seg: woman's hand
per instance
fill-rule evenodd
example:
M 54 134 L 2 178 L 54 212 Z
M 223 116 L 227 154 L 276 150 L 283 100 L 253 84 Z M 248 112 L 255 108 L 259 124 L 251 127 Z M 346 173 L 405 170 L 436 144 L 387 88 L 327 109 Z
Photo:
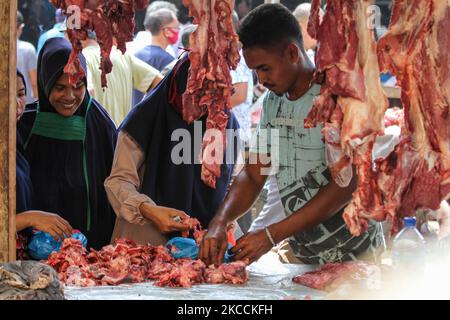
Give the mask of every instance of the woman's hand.
M 159 206 L 152 205 L 149 203 L 143 203 L 140 207 L 140 211 L 143 216 L 147 219 L 154 223 L 160 232 L 164 234 L 176 231 L 184 231 L 189 229 L 189 226 L 178 221 L 190 218 L 187 214 L 182 211 L 171 208 Z M 178 220 L 176 217 L 182 218 Z
M 57 241 L 62 240 L 67 237 L 71 236 L 73 232 L 71 225 L 63 218 L 56 214 L 40 211 L 28 211 L 17 215 L 17 227 L 18 231 L 19 231 L 28 227 L 32 227 L 35 229 L 48 233 Z

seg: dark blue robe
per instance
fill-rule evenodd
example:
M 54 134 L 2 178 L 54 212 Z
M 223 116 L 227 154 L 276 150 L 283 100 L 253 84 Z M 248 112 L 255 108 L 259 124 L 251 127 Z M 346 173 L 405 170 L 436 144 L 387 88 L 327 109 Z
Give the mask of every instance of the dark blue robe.
M 38 59 L 38 84 L 39 98 L 38 103 L 28 105 L 25 114 L 19 124 L 19 131 L 22 137 L 26 140 L 25 144 L 26 156 L 31 168 L 31 177 L 34 193 L 34 208 L 40 210 L 56 213 L 68 221 L 72 227 L 79 230 L 88 237 L 88 246 L 98 249 L 105 245 L 109 244 L 115 220 L 115 215 L 108 201 L 103 181 L 110 175 L 117 136 L 115 125 L 104 108 L 96 101 L 92 99 L 87 92 L 81 105 L 74 115 L 84 120 L 85 126 L 85 135 L 83 140 L 69 140 L 52 137 L 33 131 L 39 113 L 46 113 L 54 116 L 56 111 L 49 101 L 49 95 L 56 82 L 63 74 L 63 70 L 68 61 L 71 50 L 71 44 L 62 37 L 48 40 L 40 52 Z M 74 128 L 68 126 L 59 128 L 62 136 Z M 79 56 L 82 66 L 86 71 L 85 57 Z

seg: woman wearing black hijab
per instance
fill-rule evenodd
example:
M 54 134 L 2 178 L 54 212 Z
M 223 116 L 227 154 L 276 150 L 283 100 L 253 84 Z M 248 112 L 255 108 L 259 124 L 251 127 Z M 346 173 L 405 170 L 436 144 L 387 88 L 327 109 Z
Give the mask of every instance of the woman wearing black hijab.
M 105 182 L 105 188 L 118 217 L 113 237 L 125 237 L 144 244 L 160 245 L 187 228 L 183 221 L 188 215 L 199 220 L 202 226 L 207 226 L 224 198 L 229 184 L 237 155 L 237 138 L 227 139 L 227 147 L 224 151 L 224 159 L 234 161 L 224 161 L 221 165 L 221 175 L 217 178 L 215 190 L 201 180 L 202 165 L 197 163 L 200 149 L 196 149 L 196 138 L 200 139 L 199 148 L 206 129 L 206 115 L 191 125 L 184 121 L 181 115 L 182 97 L 186 87 L 190 62 L 187 55 L 178 61 L 171 71 L 150 94 L 129 113 L 121 126 L 114 161 L 114 165 L 111 174 Z M 189 157 L 188 163 L 174 163 L 172 156 L 180 142 L 172 139 L 177 132 L 184 132 L 191 138 L 189 144 L 190 150 L 184 150 L 182 158 Z M 239 128 L 237 121 L 230 113 L 226 128 L 233 132 Z M 177 222 L 176 217 L 182 218 Z M 197 130 L 200 124 L 202 129 Z
M 72 233 L 72 229 L 70 225 L 66 220 L 55 214 L 41 211 L 33 210 L 33 190 L 30 175 L 30 168 L 28 162 L 25 157 L 25 153 L 23 147 L 23 139 L 17 131 L 16 156 L 16 208 L 17 254 L 18 259 L 28 259 L 26 248 L 31 229 L 32 228 L 49 233 L 57 241 Z M 26 94 L 26 88 L 24 76 L 18 71 L 17 72 L 16 113 L 16 118 L 18 122 L 23 114 L 25 108 Z
M 69 221 L 72 226 L 86 235 L 88 239 L 88 246 L 98 249 L 110 242 L 115 216 L 109 204 L 103 186 L 104 180 L 110 173 L 116 140 L 116 127 L 103 107 L 90 97 L 86 87 L 86 77 L 74 85 L 69 84 L 68 76 L 63 70 L 68 61 L 72 49 L 70 43 L 62 37 L 48 40 L 40 52 L 38 59 L 38 88 L 39 100 L 35 103 L 28 106 L 18 129 L 25 142 L 25 153 L 31 169 L 31 179 L 34 191 L 34 206 L 38 209 L 56 213 Z M 86 72 L 84 56 L 79 55 L 80 62 Z

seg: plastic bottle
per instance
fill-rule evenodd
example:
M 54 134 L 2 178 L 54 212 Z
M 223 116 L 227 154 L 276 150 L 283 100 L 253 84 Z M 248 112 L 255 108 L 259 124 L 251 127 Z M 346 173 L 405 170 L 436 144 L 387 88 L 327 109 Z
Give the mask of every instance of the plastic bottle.
M 420 276 L 424 274 L 426 261 L 425 252 L 425 241 L 421 234 L 416 227 L 416 218 L 412 217 L 405 217 L 403 220 L 404 224 L 404 228 L 397 234 L 393 241 L 392 252 L 392 265 L 395 271 L 408 274 L 412 276 Z

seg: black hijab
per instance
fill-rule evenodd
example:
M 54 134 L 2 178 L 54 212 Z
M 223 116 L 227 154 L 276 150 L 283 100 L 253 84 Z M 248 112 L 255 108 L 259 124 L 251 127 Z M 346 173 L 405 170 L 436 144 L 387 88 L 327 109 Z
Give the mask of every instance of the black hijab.
M 186 88 L 188 74 L 190 63 L 186 55 L 175 65 L 173 69 L 150 94 L 129 113 L 121 126 L 120 130 L 126 131 L 145 153 L 145 170 L 141 192 L 149 196 L 157 205 L 175 208 L 183 211 L 199 220 L 203 226 L 207 227 L 225 196 L 231 177 L 234 165 L 223 163 L 221 167 L 221 175 L 217 180 L 215 189 L 208 186 L 201 180 L 201 164 L 178 164 L 174 164 L 171 158 L 172 150 L 180 141 L 171 141 L 172 132 L 177 129 L 186 129 L 191 135 L 191 163 L 199 156 L 199 149 L 195 150 L 194 141 L 194 123 L 190 124 L 186 123 L 180 115 L 181 109 L 181 97 Z M 232 150 L 232 164 L 236 160 L 237 152 L 237 141 L 233 144 L 228 140 L 224 158 L 229 158 Z M 230 112 L 227 128 L 235 130 L 239 128 L 236 118 Z M 201 119 L 202 127 L 202 138 L 206 128 L 206 116 Z
M 18 130 L 17 129 L 16 140 L 16 212 L 19 213 L 33 209 L 32 208 L 32 204 L 33 194 L 32 185 L 30 177 L 30 168 L 25 156 L 25 152 L 23 146 L 23 140 Z M 27 90 L 26 85 L 25 79 L 22 73 L 17 69 L 17 77 L 21 78 L 23 82 L 25 87 L 25 91 Z
M 38 59 L 38 87 L 39 99 L 37 103 L 28 106 L 20 125 L 20 131 L 23 137 L 27 137 L 25 145 L 27 158 L 31 168 L 31 178 L 34 189 L 36 209 L 57 213 L 67 220 L 74 228 L 78 229 L 86 235 L 89 241 L 88 245 L 97 249 L 104 245 L 109 244 L 115 220 L 115 215 L 109 204 L 103 184 L 106 177 L 110 174 L 117 135 L 115 126 L 107 113 L 101 105 L 90 97 L 87 90 L 83 102 L 73 117 L 66 118 L 59 116 L 49 101 L 49 96 L 57 80 L 62 76 L 72 49 L 70 43 L 62 37 L 48 40 L 40 52 Z M 69 122 L 75 119 L 85 127 L 83 138 L 66 138 L 72 132 L 80 132 L 79 128 Z M 44 116 L 61 121 L 64 125 L 59 124 L 49 129 L 40 123 Z M 81 64 L 86 72 L 86 63 L 84 58 L 81 54 L 79 57 Z

